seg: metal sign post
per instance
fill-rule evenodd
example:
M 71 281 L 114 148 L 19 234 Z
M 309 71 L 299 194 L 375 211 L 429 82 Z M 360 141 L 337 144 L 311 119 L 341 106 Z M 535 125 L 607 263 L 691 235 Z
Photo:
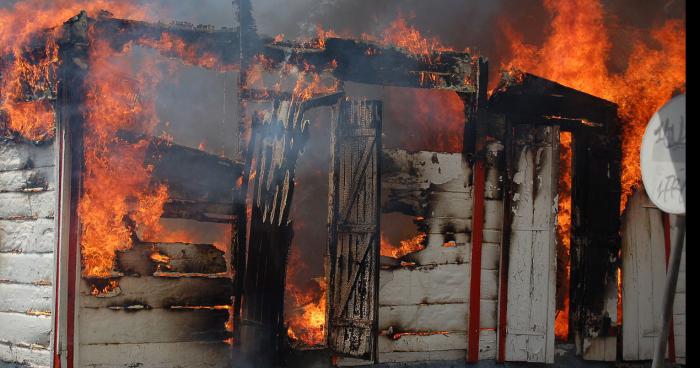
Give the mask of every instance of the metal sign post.
M 651 119 L 645 131 L 641 147 L 640 158 L 643 182 L 650 199 L 658 208 L 667 213 L 679 215 L 677 236 L 672 248 L 663 296 L 662 313 L 660 324 L 660 332 L 652 364 L 652 368 L 659 368 L 664 366 L 664 362 L 678 275 L 685 235 L 686 167 L 686 151 L 685 94 L 673 98 L 660 109 Z

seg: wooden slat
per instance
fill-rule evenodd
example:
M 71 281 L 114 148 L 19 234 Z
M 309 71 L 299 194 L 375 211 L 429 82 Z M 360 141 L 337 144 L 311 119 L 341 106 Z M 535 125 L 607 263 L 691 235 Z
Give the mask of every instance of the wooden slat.
M 81 366 L 100 368 L 129 368 L 134 367 L 167 368 L 179 367 L 196 368 L 225 368 L 231 366 L 231 345 L 218 341 L 211 342 L 194 342 L 152 343 L 142 344 L 136 343 L 114 344 L 81 344 L 79 350 Z
M 463 362 L 466 355 L 466 349 L 459 349 L 455 350 L 432 351 L 410 352 L 394 352 L 378 353 L 378 361 L 384 363 L 401 362 L 410 362 L 421 361 L 425 362 L 430 361 L 458 361 Z
M 662 223 L 661 213 L 658 209 L 646 205 L 649 201 L 644 190 L 639 190 L 628 202 L 623 227 L 623 237 L 622 248 L 623 260 L 622 264 L 623 286 L 623 360 L 643 360 L 653 358 L 654 351 L 658 334 L 658 322 L 660 318 L 661 299 L 665 277 L 664 235 Z
M 466 332 L 467 327 L 468 303 L 450 303 L 448 304 L 425 304 L 394 306 L 380 306 L 379 311 L 379 331 L 385 331 L 391 326 L 395 331 L 457 331 Z
M 206 306 L 230 304 L 232 292 L 231 278 L 206 278 L 184 277 L 175 278 L 155 277 L 132 277 L 126 276 L 119 278 L 119 287 L 121 292 L 117 295 L 110 297 L 95 297 L 91 295 L 91 287 L 83 278 L 80 283 L 80 299 L 81 307 L 92 308 L 106 308 L 112 306 L 142 305 L 154 308 L 167 308 L 171 306 L 190 306 L 195 305 Z
M 334 145 L 334 164 L 330 175 L 332 183 L 330 216 L 331 232 L 329 251 L 331 261 L 329 298 L 331 302 L 329 310 L 330 326 L 328 341 L 332 350 L 343 355 L 367 359 L 375 359 L 377 322 L 379 237 L 379 152 L 381 148 L 381 104 L 377 101 L 356 101 L 346 100 L 340 104 L 340 111 L 332 133 Z M 372 137 L 366 134 L 368 129 L 376 132 Z M 356 231 L 360 227 L 364 228 L 360 232 Z
M 473 223 L 472 236 L 470 283 L 470 304 L 468 333 L 469 345 L 468 343 L 467 362 L 473 363 L 478 361 L 478 336 L 480 328 L 480 303 L 481 281 L 481 261 L 484 220 L 484 203 L 485 169 L 483 160 L 480 160 L 475 163 L 473 193 L 474 199 L 472 218 Z
M 386 336 L 379 336 L 379 353 L 394 352 L 407 352 L 430 351 L 438 351 L 466 349 L 467 345 L 467 334 L 464 332 L 447 332 L 443 333 L 437 333 L 425 335 L 405 335 L 395 340 L 391 339 Z
M 389 271 L 385 270 L 380 270 L 380 286 L 379 301 L 380 305 L 407 305 L 441 303 L 467 303 L 469 299 L 469 272 L 468 265 L 462 264 L 446 264 L 440 265 L 398 269 Z
M 192 310 L 181 310 L 157 309 L 130 311 L 120 310 L 80 308 L 80 344 L 144 343 L 146 344 L 172 342 L 211 341 L 222 341 L 227 338 L 229 334 L 225 329 L 225 324 L 228 320 L 229 314 L 227 310 L 210 310 L 206 309 Z
M 226 272 L 226 262 L 224 258 L 224 252 L 217 249 L 212 245 L 208 244 L 164 243 L 141 243 L 134 245 L 131 249 L 118 253 L 119 269 L 126 274 L 135 274 L 143 276 L 151 275 L 158 270 L 166 272 L 213 274 Z M 149 257 L 155 253 L 169 257 L 167 262 L 157 263 Z

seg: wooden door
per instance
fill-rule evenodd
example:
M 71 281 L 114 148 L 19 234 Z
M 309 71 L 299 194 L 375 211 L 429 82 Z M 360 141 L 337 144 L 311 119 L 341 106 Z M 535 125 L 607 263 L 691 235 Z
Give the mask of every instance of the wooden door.
M 505 360 L 512 361 L 543 362 L 550 363 L 554 362 L 554 325 L 556 269 L 556 220 L 559 148 L 559 128 L 554 126 L 513 125 L 512 150 L 509 156 L 510 204 L 509 208 L 510 230 L 508 249 L 509 264 L 507 276 L 507 326 L 505 344 Z
M 329 347 L 341 355 L 365 359 L 375 359 L 378 303 L 379 213 L 380 186 L 379 169 L 381 122 L 381 103 L 377 101 L 363 101 L 343 100 L 339 106 L 338 117 L 334 124 L 332 135 L 332 167 L 330 175 L 329 206 L 330 237 L 329 244 Z

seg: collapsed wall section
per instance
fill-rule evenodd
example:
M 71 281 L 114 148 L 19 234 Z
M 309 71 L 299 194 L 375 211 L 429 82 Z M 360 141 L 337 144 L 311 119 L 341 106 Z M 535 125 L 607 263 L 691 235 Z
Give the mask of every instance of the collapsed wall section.
M 52 300 L 55 197 L 54 162 L 54 143 L 45 143 L 36 145 L 25 141 L 17 141 L 0 138 L 0 296 L 0 362 L 8 362 L 39 366 L 49 366 Z

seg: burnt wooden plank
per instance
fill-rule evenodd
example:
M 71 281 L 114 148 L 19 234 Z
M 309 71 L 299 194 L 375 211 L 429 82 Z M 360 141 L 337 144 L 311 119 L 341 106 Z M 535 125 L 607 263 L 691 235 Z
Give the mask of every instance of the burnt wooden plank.
M 120 271 L 126 274 L 153 275 L 156 271 L 167 272 L 207 274 L 213 274 L 226 272 L 226 262 L 224 256 L 224 252 L 209 244 L 165 243 L 144 243 L 137 243 L 129 250 L 118 252 L 117 257 Z
M 379 154 L 381 147 L 381 104 L 377 101 L 358 101 L 346 100 L 340 103 L 340 110 L 332 132 L 334 165 L 330 175 L 332 181 L 331 204 L 331 238 L 329 244 L 329 253 L 331 262 L 329 295 L 330 305 L 329 311 L 330 323 L 328 341 L 331 349 L 341 354 L 366 359 L 375 359 L 376 345 L 378 295 L 379 221 Z M 373 231 L 353 231 L 357 224 L 370 224 L 374 226 Z M 375 135 L 358 134 L 361 130 L 372 130 Z
M 81 344 L 139 343 L 189 342 L 194 341 L 222 341 L 229 337 L 230 333 L 224 327 L 229 318 L 228 310 L 194 309 L 185 310 L 169 309 L 144 309 L 136 311 L 81 308 L 80 312 L 81 322 L 79 327 L 80 339 Z
M 292 236 L 292 226 L 289 217 L 293 193 L 296 161 L 308 138 L 308 122 L 302 119 L 307 105 L 298 102 L 284 101 L 274 101 L 273 110 L 253 115 L 253 138 L 249 146 L 251 171 L 255 173 L 250 185 L 251 208 L 250 227 L 242 286 L 242 305 L 240 325 L 242 359 L 259 366 L 268 366 L 278 361 L 285 329 L 283 325 L 283 301 L 287 258 Z
M 616 129 L 612 120 L 616 117 L 617 107 L 614 103 L 543 78 L 516 70 L 504 74 L 489 100 L 488 112 L 501 114 L 512 115 L 512 120 L 530 124 L 537 122 L 546 123 L 540 119 L 546 117 L 552 118 L 550 125 L 559 125 L 562 119 L 573 119 L 575 126 L 585 127 L 587 124 L 579 123 L 583 118 L 586 122 L 599 125 L 606 129 Z M 532 121 L 516 117 L 540 117 Z
M 605 339 L 613 334 L 613 315 L 607 310 L 610 303 L 616 303 L 617 295 L 608 289 L 616 289 L 617 269 L 619 264 L 620 234 L 621 152 L 618 121 L 615 116 L 607 120 L 605 129 L 594 128 L 580 129 L 573 132 L 572 224 L 571 233 L 571 275 L 570 280 L 571 290 L 572 322 L 570 328 L 581 345 L 579 351 L 584 351 L 583 346 L 589 346 L 592 339 L 601 338 Z
M 132 306 L 143 306 L 149 308 L 168 308 L 172 306 L 210 306 L 230 304 L 232 292 L 231 278 L 198 278 L 190 277 L 170 278 L 147 276 L 134 277 L 130 276 L 119 277 L 119 293 L 110 297 L 96 297 L 91 295 L 92 287 L 88 282 L 82 279 L 80 283 L 80 302 L 82 308 L 107 308 L 112 307 L 117 309 Z

